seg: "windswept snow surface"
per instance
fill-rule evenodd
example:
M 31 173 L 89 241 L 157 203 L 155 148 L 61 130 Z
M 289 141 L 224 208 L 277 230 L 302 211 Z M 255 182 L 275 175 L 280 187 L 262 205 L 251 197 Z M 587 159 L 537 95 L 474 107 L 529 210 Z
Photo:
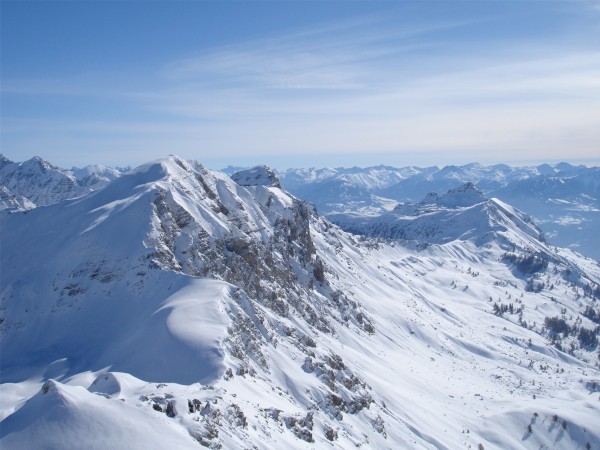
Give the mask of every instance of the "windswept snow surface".
M 35 396 L 29 399 L 18 411 L 2 422 L 0 432 L 3 448 L 28 449 L 54 449 L 59 450 L 88 448 L 92 449 L 141 449 L 164 448 L 193 448 L 194 440 L 182 427 L 174 426 L 173 421 L 164 420 L 164 415 L 153 410 L 136 407 L 127 403 L 109 399 L 104 396 L 88 392 L 84 387 L 64 385 L 49 379 Z
M 313 207 L 282 190 L 276 183 L 238 183 L 199 164 L 171 157 L 136 168 L 91 195 L 27 212 L 0 213 L 1 265 L 0 446 L 8 448 L 312 448 L 483 448 L 487 449 L 526 448 L 586 449 L 600 447 L 600 373 L 598 369 L 597 322 L 600 270 L 597 262 L 545 244 L 534 226 L 517 210 L 498 200 L 481 199 L 473 187 L 416 206 L 413 219 L 437 223 L 439 234 L 416 234 L 411 241 L 367 238 L 349 234 L 317 215 Z

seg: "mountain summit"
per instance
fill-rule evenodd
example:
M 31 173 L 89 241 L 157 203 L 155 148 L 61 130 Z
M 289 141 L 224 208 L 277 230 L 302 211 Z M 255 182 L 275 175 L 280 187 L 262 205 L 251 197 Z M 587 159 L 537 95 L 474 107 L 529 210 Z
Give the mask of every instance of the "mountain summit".
M 428 194 L 421 202 L 421 204 L 426 204 L 431 203 L 450 208 L 454 208 L 471 206 L 486 200 L 484 195 L 472 182 L 468 182 L 457 188 L 451 189 L 445 194 L 441 196 L 437 196 L 437 194 L 433 193 Z
M 231 177 L 234 181 L 243 186 L 256 186 L 260 185 L 265 186 L 273 186 L 281 188 L 280 181 L 273 171 L 268 166 L 257 166 L 252 168 L 236 172 Z

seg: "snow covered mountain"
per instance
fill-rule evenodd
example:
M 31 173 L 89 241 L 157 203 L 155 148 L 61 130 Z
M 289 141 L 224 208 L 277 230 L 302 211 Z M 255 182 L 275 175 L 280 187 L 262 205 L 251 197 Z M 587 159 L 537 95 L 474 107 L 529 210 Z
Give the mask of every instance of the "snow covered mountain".
M 528 216 L 497 199 L 487 199 L 479 189 L 471 183 L 467 183 L 461 187 L 449 190 L 446 194 L 440 196 L 435 193 L 429 193 L 420 203 L 399 205 L 391 212 L 376 216 L 368 216 L 353 214 L 333 214 L 328 217 L 344 229 L 353 233 L 373 237 L 414 241 L 419 244 L 442 244 L 458 240 L 466 241 L 473 240 L 479 247 L 493 241 L 508 249 L 517 247 L 522 251 L 537 252 L 544 249 L 542 233 Z
M 371 215 L 393 210 L 399 203 L 415 201 L 430 192 L 444 192 L 468 182 L 475 183 L 488 197 L 495 197 L 524 211 L 531 216 L 542 229 L 547 240 L 554 245 L 569 248 L 600 260 L 600 235 L 596 231 L 600 225 L 600 167 L 573 166 L 565 163 L 553 165 L 546 164 L 528 167 L 512 167 L 505 165 L 484 166 L 474 163 L 462 166 L 433 167 L 421 168 L 412 166 L 401 168 L 380 165 L 366 168 L 306 169 L 291 169 L 277 174 L 284 188 L 296 196 L 314 203 L 321 214 L 352 213 Z M 25 210 L 40 205 L 47 205 L 69 198 L 79 197 L 100 188 L 129 170 L 95 165 L 67 170 L 56 167 L 38 157 L 22 163 L 14 163 L 0 154 L 0 209 Z M 223 171 L 231 175 L 244 169 L 231 166 Z
M 38 156 L 21 163 L 16 163 L 0 154 L 0 210 L 8 209 L 23 210 L 30 209 L 36 206 L 48 205 L 65 199 L 79 197 L 87 194 L 102 187 L 122 174 L 127 169 L 115 169 L 97 165 L 79 169 L 74 168 L 70 171 L 58 168 Z
M 130 170 L 130 167 L 109 167 L 95 164 L 80 168 L 74 167 L 67 172 L 75 177 L 80 185 L 86 186 L 92 190 L 97 190 L 120 176 L 124 173 Z
M 4 186 L 0 186 L 0 210 L 24 210 L 34 208 L 36 205 L 27 198 L 25 197 L 13 194 L 9 189 Z
M 478 164 L 456 166 L 420 168 L 414 167 L 399 168 L 385 167 L 342 169 L 312 169 L 304 170 L 292 169 L 280 174 L 283 186 L 295 195 L 313 202 L 321 214 L 339 213 L 380 214 L 393 209 L 398 203 L 415 202 L 431 192 L 444 192 L 469 182 L 476 184 L 488 197 L 495 197 L 526 212 L 539 224 L 549 242 L 560 247 L 567 247 L 600 260 L 600 235 L 596 231 L 600 226 L 600 167 L 574 166 L 564 163 L 554 165 L 544 165 L 525 167 L 513 167 L 506 165 L 485 166 Z
M 522 180 L 491 192 L 490 194 L 503 199 L 531 215 L 543 231 L 549 242 L 560 247 L 568 247 L 583 254 L 600 260 L 600 235 L 597 231 L 600 225 L 600 167 L 569 171 L 564 171 L 554 175 L 540 176 Z
M 370 213 L 392 209 L 398 203 L 390 197 L 379 196 L 378 192 L 384 190 L 416 175 L 428 173 L 438 168 L 431 168 L 423 169 L 415 167 L 395 168 L 387 166 L 375 166 L 366 168 L 358 168 L 290 169 L 278 174 L 285 189 L 296 196 L 313 202 L 320 213 L 341 212 Z
M 417 233 L 415 242 L 378 240 L 350 235 L 317 214 L 313 206 L 284 192 L 273 172 L 262 166 L 228 176 L 174 156 L 136 168 L 86 196 L 23 212 L 0 212 L 1 243 L 0 312 L 0 446 L 8 448 L 265 448 L 595 448 L 600 447 L 598 341 L 600 267 L 596 262 L 545 244 L 532 224 L 516 210 L 496 200 L 485 200 L 472 184 L 414 206 L 415 218 L 451 211 L 467 214 L 450 218 L 433 242 Z M 470 220 L 474 224 L 468 233 L 452 234 Z M 481 217 L 493 218 L 496 222 L 480 223 Z

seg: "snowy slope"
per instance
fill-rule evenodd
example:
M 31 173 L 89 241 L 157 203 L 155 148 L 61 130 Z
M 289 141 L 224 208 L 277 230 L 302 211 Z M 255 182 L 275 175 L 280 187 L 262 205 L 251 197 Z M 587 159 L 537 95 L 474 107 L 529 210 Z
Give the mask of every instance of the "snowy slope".
M 191 448 L 194 444 L 193 438 L 180 427 L 176 427 L 163 419 L 164 415 L 152 410 L 147 411 L 127 405 L 126 402 L 108 401 L 105 397 L 89 392 L 84 387 L 64 385 L 49 379 L 42 387 L 39 392 L 26 402 L 18 411 L 3 422 L 0 434 L 4 448 L 37 449 L 54 449 L 59 450 L 89 448 L 99 449 L 168 448 Z
M 582 329 L 594 331 L 600 278 L 599 264 L 567 251 L 548 247 L 522 214 L 500 201 L 482 200 L 472 186 L 418 207 L 433 211 L 470 211 L 474 220 L 485 213 L 497 221 L 460 238 L 422 245 L 378 241 L 350 235 L 316 214 L 312 206 L 284 192 L 265 167 L 229 177 L 174 156 L 136 168 L 93 194 L 24 213 L 0 214 L 1 314 L 0 445 L 12 448 L 119 448 L 357 448 L 541 448 L 597 448 L 600 444 L 598 389 L 600 385 L 597 348 Z M 537 265 L 536 255 L 553 255 Z

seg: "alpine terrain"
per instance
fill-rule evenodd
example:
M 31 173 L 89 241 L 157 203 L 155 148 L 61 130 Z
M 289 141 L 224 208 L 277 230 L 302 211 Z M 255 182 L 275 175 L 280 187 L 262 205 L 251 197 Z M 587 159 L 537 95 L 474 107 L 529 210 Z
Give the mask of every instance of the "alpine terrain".
M 597 261 L 546 243 L 538 227 L 526 214 L 469 183 L 404 203 L 393 202 L 369 215 L 336 214 L 330 220 L 319 215 L 313 204 L 287 193 L 275 172 L 263 166 L 227 174 L 207 169 L 199 163 L 172 156 L 108 176 L 100 167 L 87 174 L 100 182 L 83 182 L 87 175 L 63 171 L 34 160 L 22 164 L 1 160 L 2 201 L 10 206 L 0 213 L 0 377 L 0 447 L 8 449 L 299 448 L 462 449 L 600 449 L 600 363 L 598 345 L 600 330 L 600 267 Z
M 561 247 L 568 247 L 587 256 L 600 260 L 600 235 L 596 232 L 600 225 L 600 167 L 575 166 L 565 163 L 518 167 L 513 167 L 503 164 L 486 166 L 474 163 L 461 166 L 431 167 L 423 168 L 411 166 L 402 168 L 384 166 L 326 169 L 289 169 L 279 174 L 284 187 L 295 195 L 313 202 L 321 214 L 352 213 L 377 215 L 395 208 L 399 204 L 417 202 L 431 192 L 443 193 L 467 183 L 473 183 L 487 196 L 497 198 L 518 208 L 530 215 L 540 227 L 549 243 Z
M 98 165 L 90 166 L 80 169 L 65 170 L 55 166 L 39 157 L 35 157 L 22 163 L 13 162 L 0 153 L 0 210 L 23 210 L 55 203 L 62 200 L 85 195 L 102 187 L 128 170 L 121 168 L 111 168 Z

